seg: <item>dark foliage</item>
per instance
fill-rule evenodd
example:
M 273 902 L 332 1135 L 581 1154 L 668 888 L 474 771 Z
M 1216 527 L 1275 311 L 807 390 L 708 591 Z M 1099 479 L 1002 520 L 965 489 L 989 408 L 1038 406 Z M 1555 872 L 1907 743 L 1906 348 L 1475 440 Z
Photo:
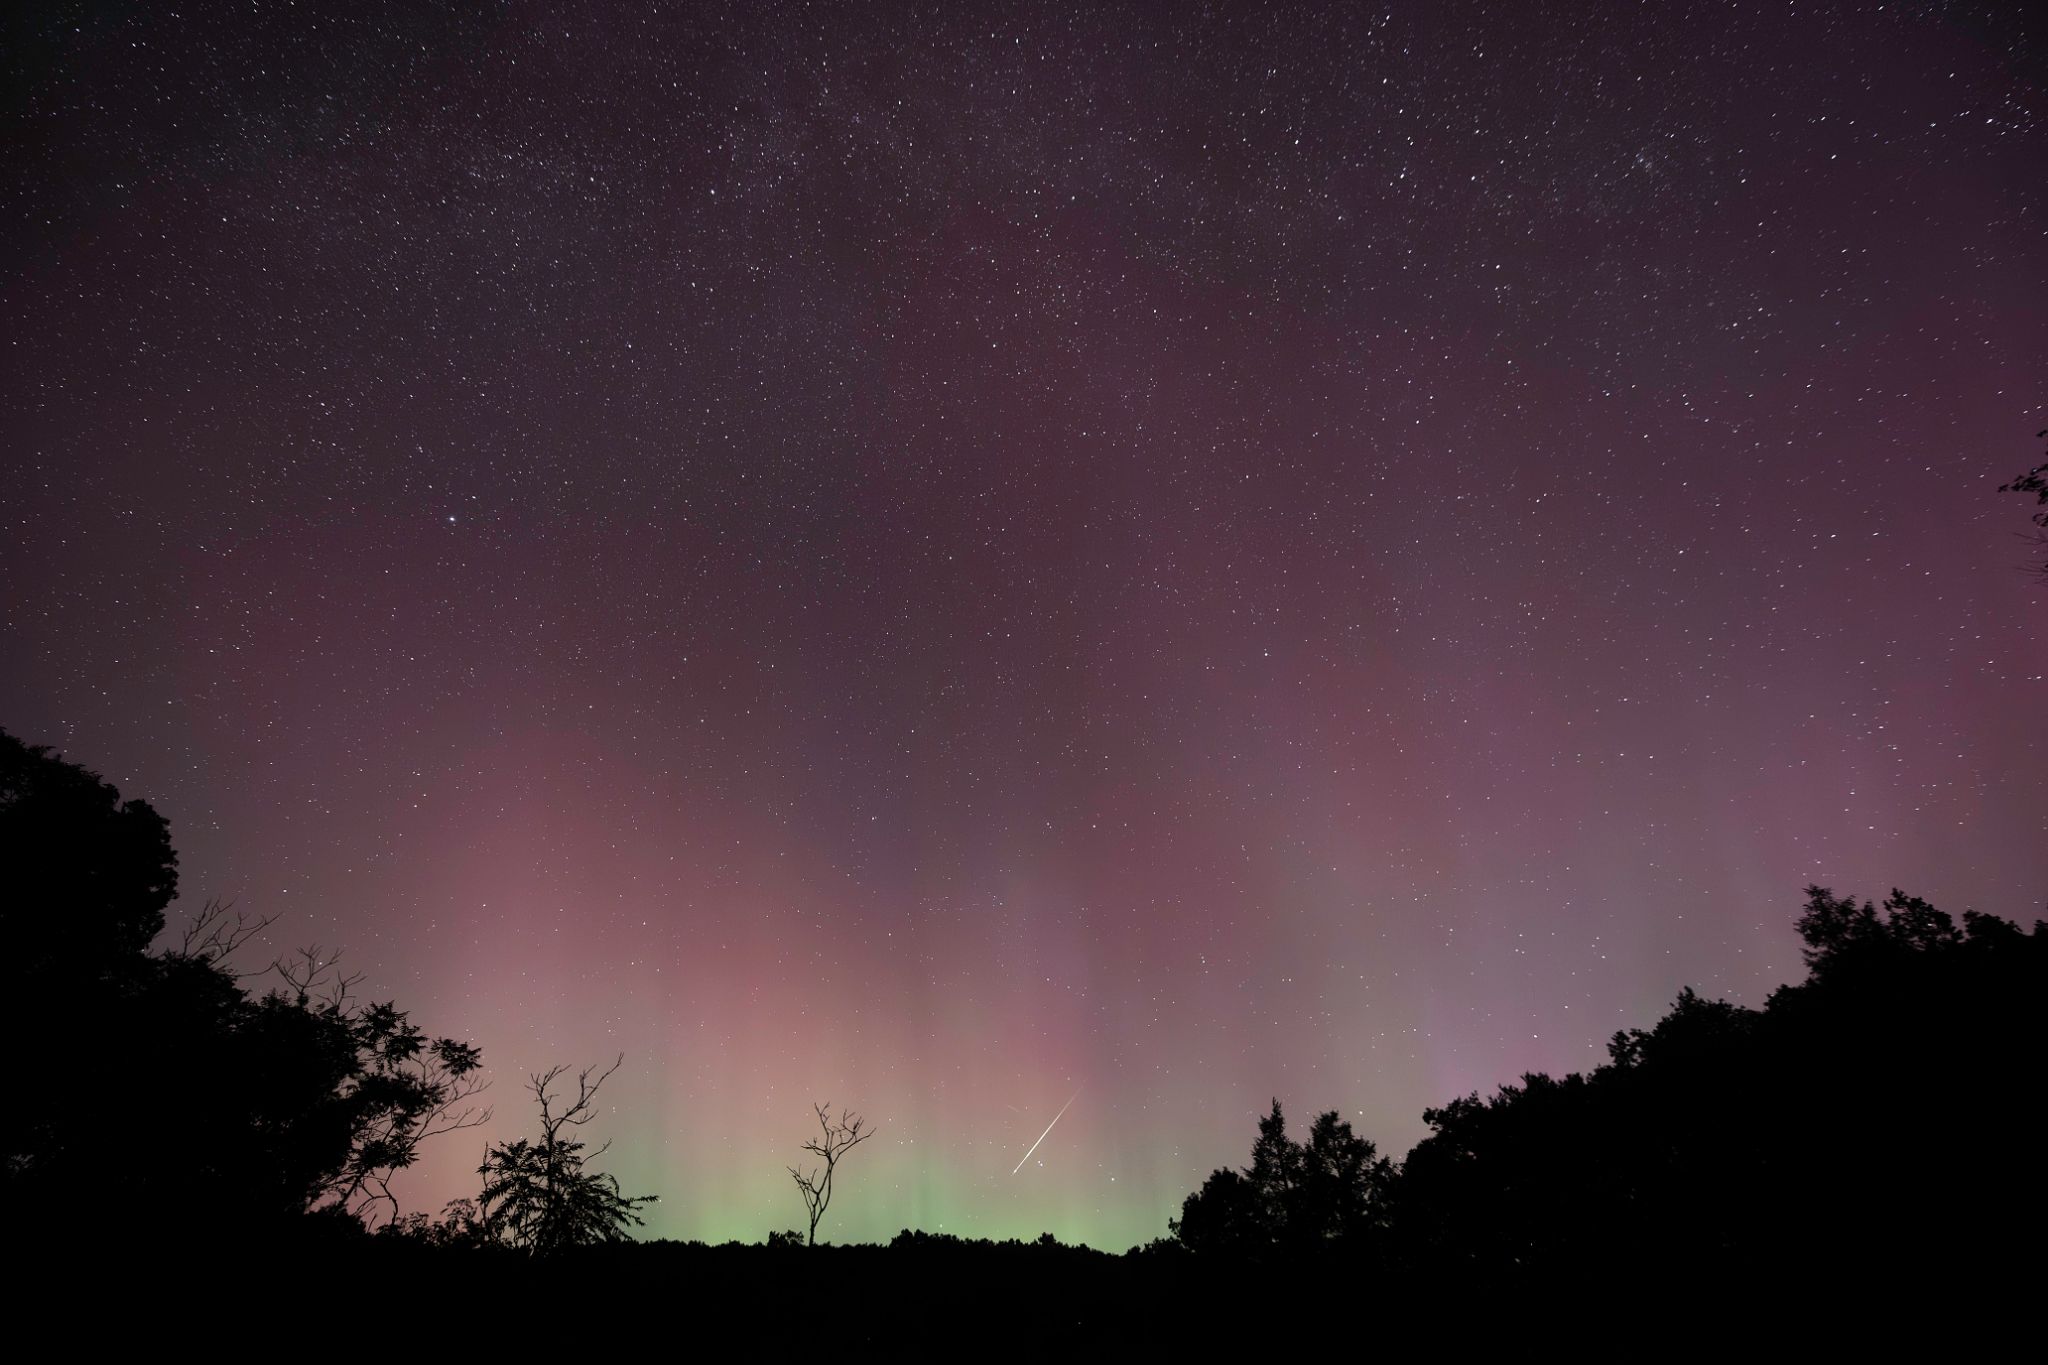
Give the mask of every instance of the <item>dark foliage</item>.
M 0 730 L 0 861 L 8 880 L 0 914 L 10 977 L 50 979 L 60 989 L 115 973 L 141 954 L 164 928 L 164 911 L 177 892 L 177 861 L 164 819 L 144 800 L 122 801 L 116 789 L 92 772 L 62 760 L 45 746 L 29 746 Z
M 272 966 L 284 986 L 263 996 L 258 1008 L 301 1017 L 310 1037 L 320 1032 L 340 1064 L 330 1069 L 332 1086 L 307 1102 L 331 1110 L 335 1124 L 346 1132 L 345 1154 L 339 1164 L 324 1174 L 308 1205 L 336 1209 L 373 1223 L 398 1217 L 398 1203 L 389 1186 L 392 1176 L 411 1165 L 427 1139 L 486 1123 L 491 1112 L 473 1102 L 484 1089 L 479 1048 L 450 1038 L 430 1038 L 391 1002 L 356 1004 L 351 993 L 359 978 L 338 974 L 315 948 Z
M 1812 887 L 1799 924 L 1811 977 L 1775 993 L 1761 1011 L 1703 999 L 1687 990 L 1655 1028 L 1616 1034 L 1608 1064 L 1585 1076 L 1530 1076 L 1486 1100 L 1471 1095 L 1424 1114 L 1433 1132 L 1413 1149 L 1393 1186 L 1386 1251 L 1432 1273 L 1481 1271 L 1496 1276 L 1776 1273 L 1811 1277 L 1876 1257 L 1893 1266 L 2010 1268 L 2017 1227 L 2037 1225 L 2044 1199 L 2030 1173 L 2042 1134 L 2027 1082 L 2044 1064 L 2042 1000 L 2048 1000 L 2048 934 L 1971 912 L 1960 926 L 1924 901 L 1895 891 L 1881 908 Z
M 478 1172 L 484 1182 L 473 1209 L 459 1208 L 442 1225 L 447 1240 L 459 1240 L 468 1229 L 481 1239 L 532 1255 L 557 1254 L 573 1248 L 626 1240 L 630 1228 L 643 1224 L 637 1210 L 656 1201 L 654 1196 L 624 1196 L 614 1175 L 588 1170 L 588 1163 L 605 1154 L 608 1143 L 591 1152 L 573 1135 L 595 1117 L 594 1103 L 602 1085 L 623 1063 L 623 1055 L 606 1069 L 584 1068 L 576 1077 L 577 1096 L 571 1101 L 554 1090 L 567 1068 L 558 1066 L 531 1078 L 529 1085 L 540 1114 L 540 1137 L 491 1145 Z
M 1896 1270 L 1973 1269 L 1985 1285 L 2042 1263 L 2033 1237 L 2048 1203 L 2032 1174 L 2042 1134 L 2029 1080 L 2042 1070 L 2048 989 L 2048 926 L 2027 933 L 1996 917 L 1968 911 L 1960 925 L 1924 900 L 1896 891 L 1880 907 L 1811 887 L 1799 923 L 1810 979 L 1778 990 L 1760 1011 L 1706 999 L 1687 989 L 1653 1029 L 1621 1031 L 1609 1043 L 1610 1062 L 1587 1075 L 1528 1075 L 1489 1098 L 1466 1095 L 1423 1115 L 1432 1131 L 1396 1169 L 1327 1113 L 1302 1144 L 1287 1139 L 1278 1102 L 1261 1124 L 1248 1168 L 1214 1172 L 1170 1226 L 1180 1246 L 1200 1257 L 1240 1264 L 1342 1250 L 1335 1262 L 1406 1274 L 1420 1284 L 1554 1285 L 1565 1283 L 1704 1285 L 1750 1276 L 1840 1286 L 1873 1257 Z
M 481 1121 L 477 1052 L 451 1039 L 429 1039 L 391 1004 L 358 1005 L 345 978 L 316 949 L 275 967 L 275 987 L 253 995 L 230 956 L 265 925 L 208 904 L 174 947 L 151 950 L 176 889 L 176 863 L 164 821 L 143 801 L 125 801 L 98 776 L 0 732 L 0 921 L 8 951 L 0 956 L 0 1021 L 29 1051 L 51 1060 L 7 1107 L 0 1131 L 0 1208 L 10 1225 L 56 1239 L 89 1236 L 115 1225 L 136 1241 L 204 1241 L 262 1233 L 279 1238 L 329 1235 L 396 1208 L 387 1183 L 433 1135 Z
M 2038 464 L 2010 483 L 2000 486 L 1999 491 L 2033 495 L 2039 508 L 2048 509 L 2048 461 Z M 2039 510 L 2031 516 L 2032 522 L 2042 530 L 2034 537 L 2039 544 L 2048 545 L 2048 510 Z M 2048 560 L 2031 569 L 2043 582 L 2048 582 Z M 2048 436 L 2048 428 L 2037 433 L 2037 440 Z
M 1287 1138 L 1281 1105 L 1276 1098 L 1268 1115 L 1261 1119 L 1250 1165 L 1244 1170 L 1219 1169 L 1184 1202 L 1181 1217 L 1169 1227 L 1190 1250 L 1237 1255 L 1297 1254 L 1362 1243 L 1378 1221 L 1392 1165 L 1333 1111 L 1317 1116 L 1304 1143 Z

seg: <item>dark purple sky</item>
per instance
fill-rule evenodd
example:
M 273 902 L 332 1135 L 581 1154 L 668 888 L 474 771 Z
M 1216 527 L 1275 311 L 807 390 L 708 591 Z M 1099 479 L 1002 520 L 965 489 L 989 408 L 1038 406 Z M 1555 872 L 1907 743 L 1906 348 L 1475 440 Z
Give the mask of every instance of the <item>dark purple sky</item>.
M 343 946 L 371 990 L 484 1045 L 508 1133 L 529 1071 L 623 1052 L 609 1159 L 669 1236 L 757 1236 L 798 1216 L 784 1173 L 816 1098 L 852 1104 L 880 1123 L 826 1229 L 845 1240 L 912 1226 L 1128 1243 L 1152 1236 L 1209 1167 L 1243 1158 L 1257 1108 L 1336 1109 L 1399 1154 L 1427 1105 L 1537 1069 L 1583 1068 L 1686 984 L 1751 1003 L 1801 971 L 1790 926 L 1806 881 L 2030 918 L 2048 887 L 2048 596 L 2022 576 L 2027 505 L 1993 489 L 2035 461 L 2048 391 L 2048 143 L 2039 24 L 1943 5 L 1609 5 L 463 6 L 43 6 L 7 19 L 0 135 L 1 725 L 92 765 L 172 819 L 188 907 L 211 895 L 280 916 L 273 943 Z M 468 1185 L 466 1145 L 404 1187 L 429 1207 Z M 1021 1171 L 1013 1163 L 1071 1095 L 1073 1107 Z

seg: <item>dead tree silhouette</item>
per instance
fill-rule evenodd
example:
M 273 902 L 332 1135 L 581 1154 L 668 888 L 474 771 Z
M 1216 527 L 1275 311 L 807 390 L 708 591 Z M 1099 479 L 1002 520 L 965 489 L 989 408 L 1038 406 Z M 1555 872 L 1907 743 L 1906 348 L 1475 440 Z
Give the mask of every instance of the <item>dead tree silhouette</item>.
M 830 1115 L 829 1104 L 814 1104 L 814 1109 L 822 1130 L 821 1138 L 807 1141 L 802 1149 L 821 1158 L 825 1165 L 807 1173 L 795 1166 L 787 1167 L 805 1203 L 809 1220 L 809 1228 L 806 1245 L 815 1245 L 816 1230 L 831 1200 L 837 1164 L 849 1151 L 875 1133 L 861 1117 L 843 1109 L 836 1122 Z

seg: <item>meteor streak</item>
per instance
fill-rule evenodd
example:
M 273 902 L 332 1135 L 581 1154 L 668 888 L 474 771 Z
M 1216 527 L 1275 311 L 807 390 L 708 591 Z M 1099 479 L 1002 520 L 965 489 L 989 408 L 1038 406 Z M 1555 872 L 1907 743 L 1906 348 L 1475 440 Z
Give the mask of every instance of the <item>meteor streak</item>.
M 1078 1096 L 1078 1090 L 1070 1098 L 1027 1151 L 1014 1168 L 1012 1174 L 1016 1174 L 1029 1159 Z

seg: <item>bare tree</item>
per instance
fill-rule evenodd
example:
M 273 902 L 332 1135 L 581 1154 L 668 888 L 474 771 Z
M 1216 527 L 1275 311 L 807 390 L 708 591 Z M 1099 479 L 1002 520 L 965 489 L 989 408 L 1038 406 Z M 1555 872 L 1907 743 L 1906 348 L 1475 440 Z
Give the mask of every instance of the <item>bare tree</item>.
M 874 1134 L 862 1118 L 843 1109 L 836 1121 L 830 1115 L 829 1104 L 814 1104 L 814 1109 L 822 1131 L 822 1137 L 805 1142 L 802 1149 L 822 1159 L 823 1166 L 806 1172 L 795 1166 L 787 1167 L 805 1203 L 809 1219 L 808 1245 L 815 1245 L 816 1230 L 831 1200 L 837 1163 L 853 1148 Z

